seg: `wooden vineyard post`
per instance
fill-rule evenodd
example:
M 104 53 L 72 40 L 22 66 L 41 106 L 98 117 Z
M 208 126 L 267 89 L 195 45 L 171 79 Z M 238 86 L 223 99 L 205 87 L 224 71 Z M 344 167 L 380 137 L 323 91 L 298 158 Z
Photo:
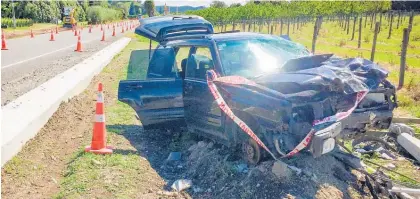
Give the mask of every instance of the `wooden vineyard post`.
M 380 13 L 380 17 L 379 24 L 380 22 L 379 33 L 381 31 L 382 21 L 382 13 Z
M 295 30 L 296 18 L 293 18 L 293 33 L 295 33 Z
M 373 25 L 373 18 L 374 14 L 372 14 L 371 19 L 371 25 L 370 29 L 372 29 Z
M 348 16 L 344 17 L 343 27 L 343 31 L 345 31 L 347 27 L 347 17 Z
M 379 24 L 380 26 L 379 22 L 376 22 L 375 25 L 374 35 L 371 54 L 371 59 L 369 59 L 373 62 L 374 61 L 374 57 L 376 48 L 377 34 L 378 36 Z
M 248 32 L 251 32 L 251 29 L 252 23 L 249 19 L 248 21 Z
M 280 35 L 282 35 L 283 31 L 283 19 L 280 19 Z
M 408 27 L 410 33 L 412 29 L 413 20 L 414 16 L 414 11 L 412 11 L 409 19 L 409 26 Z
M 364 28 L 366 28 L 367 24 L 367 14 L 365 14 L 365 21 Z
M 393 14 L 391 13 L 390 19 L 389 32 L 388 39 L 392 38 L 391 37 L 392 31 L 393 17 Z
M 271 34 L 273 34 L 274 24 L 273 22 L 271 25 L 270 35 Z
M 290 29 L 290 19 L 287 19 L 287 34 L 289 37 Z
M 352 36 L 351 40 L 354 40 L 355 30 L 356 23 L 357 19 L 357 18 L 355 15 L 353 22 L 353 27 Z
M 299 30 L 299 20 L 300 22 L 299 17 L 297 17 L 296 20 L 297 26 L 297 30 Z
M 403 36 L 401 52 L 400 63 L 400 67 L 399 82 L 398 89 L 400 89 L 403 87 L 404 81 L 404 77 L 406 66 L 406 56 L 409 39 L 409 31 L 411 31 L 407 28 L 404 28 L 403 32 Z
M 359 22 L 359 31 L 358 44 L 358 48 L 362 47 L 361 46 L 361 42 L 362 30 L 362 21 L 363 17 L 361 15 Z
M 322 17 L 317 17 L 316 21 L 315 22 L 313 35 L 312 46 L 312 53 L 315 54 L 315 50 L 317 37 L 319 32 L 319 30 L 321 26 L 322 21 Z
M 347 19 L 347 27 L 346 32 L 348 36 L 349 33 L 350 19 L 350 16 L 348 16 Z
M 401 12 L 399 11 L 398 13 L 397 26 L 396 28 L 399 29 L 400 22 L 401 18 Z

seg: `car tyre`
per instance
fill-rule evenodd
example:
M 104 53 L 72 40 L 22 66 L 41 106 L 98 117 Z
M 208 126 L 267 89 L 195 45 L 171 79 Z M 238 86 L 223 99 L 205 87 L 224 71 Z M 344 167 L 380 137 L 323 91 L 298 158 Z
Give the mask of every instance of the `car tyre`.
M 249 138 L 249 139 L 243 142 L 242 145 L 242 149 L 243 159 L 247 161 L 250 165 L 257 165 L 260 161 L 261 160 L 263 155 L 260 147 L 253 139 Z

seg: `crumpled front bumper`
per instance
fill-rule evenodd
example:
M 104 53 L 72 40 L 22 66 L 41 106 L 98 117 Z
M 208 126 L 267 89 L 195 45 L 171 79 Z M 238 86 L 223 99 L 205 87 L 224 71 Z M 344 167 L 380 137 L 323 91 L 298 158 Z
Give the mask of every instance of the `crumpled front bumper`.
M 373 128 L 385 129 L 389 128 L 393 116 L 392 111 L 365 111 L 367 112 L 352 113 L 350 116 L 339 122 L 334 123 L 331 125 L 321 130 L 317 131 L 314 135 L 310 144 L 309 150 L 313 155 L 314 157 L 318 157 L 322 155 L 332 151 L 334 149 L 337 136 L 338 137 L 344 137 L 351 134 L 357 133 L 361 133 L 360 130 L 363 129 L 364 131 L 366 126 L 369 126 Z

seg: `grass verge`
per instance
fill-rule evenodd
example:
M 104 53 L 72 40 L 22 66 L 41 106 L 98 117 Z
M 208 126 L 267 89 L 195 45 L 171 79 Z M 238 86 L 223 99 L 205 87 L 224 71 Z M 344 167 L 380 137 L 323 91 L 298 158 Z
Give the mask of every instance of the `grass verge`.
M 147 186 L 142 186 L 145 184 L 153 184 L 151 179 L 155 179 L 159 182 L 159 177 L 154 172 L 149 169 L 148 163 L 124 137 L 120 135 L 121 129 L 125 126 L 136 125 L 136 120 L 133 114 L 133 110 L 127 105 L 116 100 L 119 80 L 126 79 L 129 60 L 132 51 L 139 50 L 144 53 L 148 52 L 148 43 L 142 42 L 143 39 L 133 34 L 126 34 L 133 39 L 124 50 L 120 52 L 102 72 L 99 77 L 104 85 L 105 93 L 105 111 L 108 135 L 108 144 L 112 145 L 117 148 L 112 155 L 97 155 L 83 152 L 83 148 L 80 148 L 73 156 L 69 162 L 63 178 L 60 182 L 60 192 L 55 195 L 55 198 L 90 198 L 98 196 L 109 198 L 135 198 L 140 192 L 147 192 Z M 147 66 L 148 59 L 142 59 L 136 62 L 143 67 Z

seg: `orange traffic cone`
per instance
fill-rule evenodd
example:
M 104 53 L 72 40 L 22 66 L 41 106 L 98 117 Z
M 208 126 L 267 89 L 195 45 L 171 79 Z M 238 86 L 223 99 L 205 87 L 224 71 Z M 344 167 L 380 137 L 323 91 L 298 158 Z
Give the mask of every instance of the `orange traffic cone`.
M 105 31 L 103 31 L 102 39 L 99 41 L 105 41 Z
M 126 31 L 128 31 L 128 25 L 126 25 Z
M 110 29 L 109 23 L 108 25 L 107 23 L 108 29 Z
M 105 123 L 104 106 L 104 99 L 103 92 L 102 83 L 99 83 L 98 88 L 98 96 L 96 106 L 96 112 L 94 125 L 93 130 L 93 134 L 92 141 L 90 146 L 86 146 L 85 151 L 86 152 L 91 152 L 97 154 L 111 154 L 113 151 L 113 147 L 109 146 L 106 145 L 106 127 Z
M 7 45 L 6 47 L 6 42 L 4 34 L 2 33 L 1 37 L 2 39 L 2 45 L 1 50 L 8 50 Z
M 92 33 L 92 25 L 90 25 L 89 29 L 89 33 Z
M 78 36 L 78 32 L 75 28 L 74 35 L 74 36 Z
M 124 33 L 124 27 L 122 25 L 121 28 L 122 26 L 121 30 L 122 28 L 121 33 Z
M 52 28 L 51 31 L 50 40 L 48 41 L 55 41 L 54 36 Z
M 112 36 L 113 36 L 117 35 L 115 33 L 115 27 L 113 27 L 113 31 Z
M 32 29 L 31 30 L 30 37 L 33 38 L 34 38 L 34 35 Z
M 79 33 L 77 44 L 75 51 L 78 52 L 82 52 L 81 37 Z
M 101 23 L 101 31 L 103 31 L 103 27 Z
M 56 34 L 59 34 L 57 25 L 56 28 Z

